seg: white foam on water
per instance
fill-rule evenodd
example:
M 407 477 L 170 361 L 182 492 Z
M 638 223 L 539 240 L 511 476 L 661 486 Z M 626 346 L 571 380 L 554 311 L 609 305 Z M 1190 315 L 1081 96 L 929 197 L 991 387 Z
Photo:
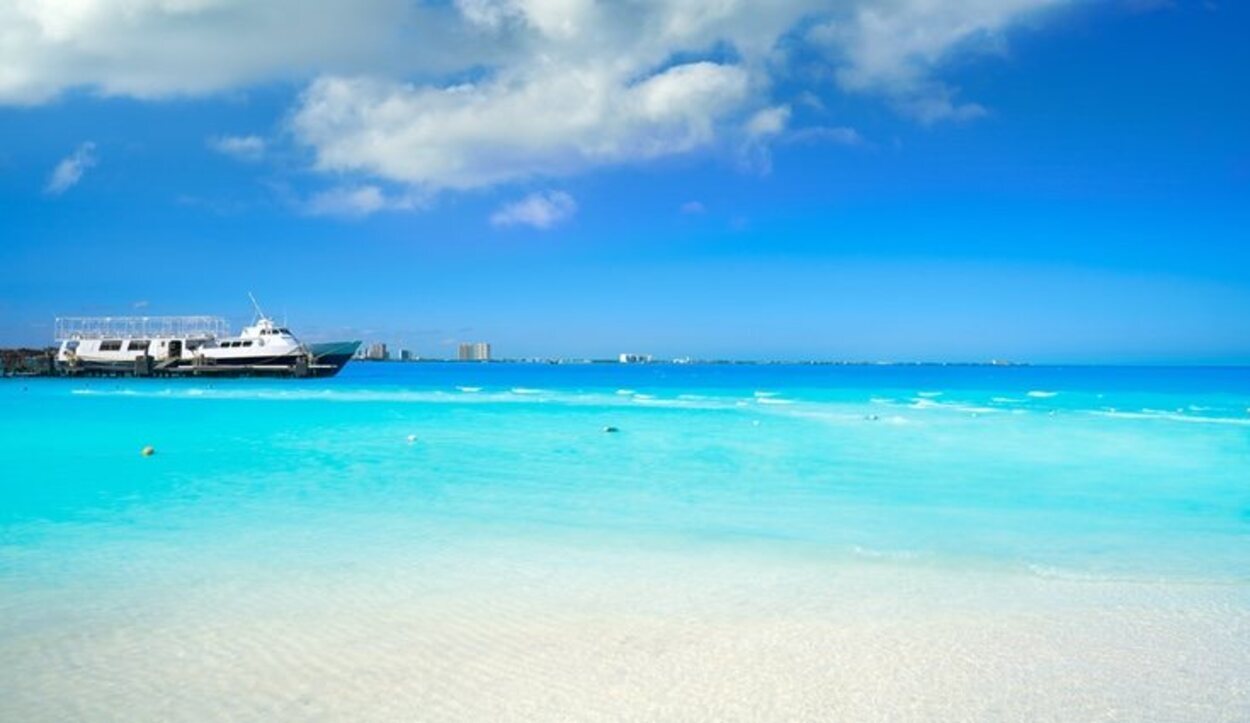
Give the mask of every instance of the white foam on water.
M 1225 425 L 1238 426 L 1250 426 L 1250 419 L 1224 417 L 1202 416 L 1170 412 L 1162 410 L 1145 410 L 1138 412 L 1121 411 L 1110 409 L 1089 411 L 1089 414 L 1105 417 L 1130 420 L 1141 420 L 1164 421 L 1197 424 Z
M 476 386 L 457 386 L 456 389 L 461 392 L 468 393 L 477 393 L 482 391 L 482 387 Z
M 943 395 L 945 393 L 941 391 L 921 391 L 917 392 L 917 396 L 924 398 L 935 398 Z
M 1059 392 L 1051 391 L 1037 390 L 1027 391 L 1027 396 L 1033 398 L 1051 398 L 1057 396 Z

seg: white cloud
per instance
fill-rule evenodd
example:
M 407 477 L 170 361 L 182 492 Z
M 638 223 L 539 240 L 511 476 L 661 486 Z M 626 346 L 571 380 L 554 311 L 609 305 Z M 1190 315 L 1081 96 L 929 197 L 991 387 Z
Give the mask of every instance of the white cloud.
M 702 202 L 696 201 L 687 201 L 680 206 L 679 209 L 683 214 L 701 214 L 706 211 L 706 207 Z
M 845 91 L 876 93 L 889 97 L 899 109 L 927 123 L 943 120 L 965 120 L 985 114 L 985 109 L 974 102 L 958 102 L 956 90 L 935 77 L 935 71 L 955 50 L 1002 52 L 1004 30 L 1029 18 L 1042 9 L 1063 4 L 1065 0 L 961 0 L 953 3 L 930 0 L 882 0 L 858 3 L 849 17 L 832 19 L 814 27 L 809 37 L 832 54 L 846 60 L 835 68 L 836 81 Z
M 843 93 L 877 96 L 922 122 L 972 119 L 988 111 L 941 76 L 946 62 L 963 53 L 1001 52 L 1007 31 L 1068 0 L 479 0 L 419 4 L 408 0 L 321 0 L 312 11 L 303 0 L 59 0 L 0 0 L 0 103 L 39 103 L 72 89 L 143 98 L 219 92 L 283 80 L 307 85 L 290 117 L 294 139 L 312 150 L 318 170 L 434 190 L 481 187 L 525 179 L 563 176 L 601 167 L 754 142 L 757 155 L 766 156 L 765 139 L 784 138 L 799 119 L 771 95 L 779 79 L 794 80 L 789 50 L 820 59 L 826 81 L 797 94 L 796 106 L 819 113 L 822 94 Z M 223 152 L 250 157 L 264 148 L 222 147 Z
M 714 141 L 718 119 L 744 105 L 749 95 L 749 78 L 741 67 L 700 61 L 670 68 L 635 82 L 607 67 L 572 69 L 562 67 L 522 78 L 499 78 L 476 85 L 459 85 L 445 88 L 423 87 L 359 78 L 321 78 L 308 89 L 291 124 L 297 136 L 315 149 L 317 169 L 336 172 L 358 172 L 430 188 L 474 188 L 532 177 L 566 175 L 595 166 L 647 159 L 689 151 Z
M 769 90 L 788 65 L 779 41 L 810 22 L 814 28 L 803 36 L 824 56 L 841 92 L 878 94 L 922 122 L 971 119 L 987 111 L 936 78 L 937 70 L 953 51 L 993 49 L 1003 30 L 1032 11 L 1065 0 L 969 0 L 955 4 L 925 0 L 782 0 L 767 4 L 738 0 L 653 0 L 643 3 L 612 3 L 589 0 L 459 0 L 454 4 L 476 45 L 501 49 L 497 61 L 467 84 L 405 83 L 375 75 L 326 75 L 315 80 L 304 93 L 291 123 L 294 136 L 313 150 L 318 170 L 361 174 L 429 189 L 482 187 L 520 180 L 566 176 L 601 166 L 631 163 L 718 146 L 732 147 L 747 166 L 768 170 L 768 141 L 782 136 L 793 122 L 791 106 L 769 103 Z M 671 65 L 674 55 L 694 57 L 720 45 L 733 48 L 732 58 Z M 825 139 L 850 145 L 859 142 L 858 134 L 848 129 L 823 131 Z
M 63 193 L 78 183 L 87 169 L 96 165 L 95 144 L 91 142 L 84 142 L 77 147 L 74 152 L 59 162 L 53 170 L 46 185 L 45 190 L 48 194 L 58 195 Z
M 451 9 L 399 0 L 321 0 L 312 7 L 303 0 L 266 0 L 262 2 L 223 0 L 3 0 L 0 7 L 0 103 L 40 103 L 71 89 L 84 88 L 101 94 L 148 98 L 217 92 L 277 80 L 303 80 L 324 72 L 401 72 L 405 70 L 455 71 L 444 53 L 455 40 L 458 14 Z M 488 60 L 484 52 L 457 56 L 454 63 Z
M 361 185 L 359 186 L 339 186 L 317 193 L 303 204 L 303 209 L 307 214 L 317 216 L 336 216 L 350 218 L 360 218 L 381 211 L 413 210 L 423 205 L 420 198 L 412 194 L 389 195 L 377 185 Z
M 790 107 L 783 105 L 760 110 L 751 117 L 746 124 L 746 130 L 749 136 L 753 138 L 776 135 L 784 130 L 789 121 L 791 113 Z
M 264 156 L 266 149 L 266 144 L 265 140 L 255 135 L 245 136 L 222 136 L 208 139 L 208 146 L 215 151 L 242 161 L 258 161 Z
M 577 207 L 575 200 L 567 193 L 560 191 L 550 191 L 531 194 L 520 200 L 503 206 L 491 216 L 490 221 L 494 226 L 504 226 L 527 225 L 539 229 L 548 229 L 566 220 L 576 213 Z

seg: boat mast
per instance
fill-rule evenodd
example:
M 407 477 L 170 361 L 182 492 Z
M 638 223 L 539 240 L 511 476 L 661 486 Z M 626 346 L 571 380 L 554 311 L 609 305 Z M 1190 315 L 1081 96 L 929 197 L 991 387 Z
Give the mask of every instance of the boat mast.
M 253 306 L 257 316 L 258 320 L 267 318 L 258 303 L 253 294 L 249 290 L 248 296 Z

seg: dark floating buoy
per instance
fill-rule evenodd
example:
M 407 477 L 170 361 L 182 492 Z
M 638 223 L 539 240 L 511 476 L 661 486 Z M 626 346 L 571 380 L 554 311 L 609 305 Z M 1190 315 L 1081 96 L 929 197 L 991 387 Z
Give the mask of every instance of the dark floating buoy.
M 145 457 L 150 457 L 155 454 L 155 450 L 153 446 L 149 445 L 143 447 L 141 451 L 141 455 Z
M 614 426 L 605 426 L 602 431 L 605 433 L 615 433 L 620 432 L 618 428 Z

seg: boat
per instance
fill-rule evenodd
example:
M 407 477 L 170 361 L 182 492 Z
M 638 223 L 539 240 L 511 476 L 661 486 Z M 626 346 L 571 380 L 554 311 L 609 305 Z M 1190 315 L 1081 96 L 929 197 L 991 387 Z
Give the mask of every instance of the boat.
M 55 363 L 57 373 L 65 375 L 207 376 L 269 376 L 328 377 L 337 374 L 353 356 L 361 341 L 302 343 L 290 329 L 267 316 L 252 297 L 256 318 L 237 335 L 230 335 L 226 320 L 215 316 L 57 317 L 55 321 L 57 348 Z

